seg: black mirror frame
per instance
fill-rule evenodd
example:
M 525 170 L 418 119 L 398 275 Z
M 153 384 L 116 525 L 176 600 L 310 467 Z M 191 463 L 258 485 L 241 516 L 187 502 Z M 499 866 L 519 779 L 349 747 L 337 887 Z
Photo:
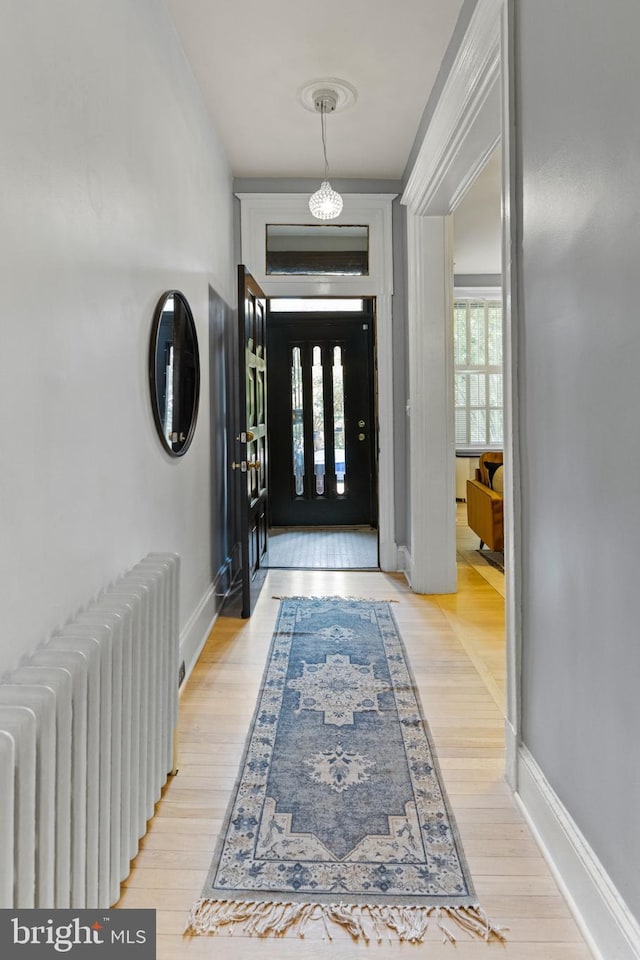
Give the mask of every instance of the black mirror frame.
M 196 327 L 192 312 L 188 301 L 182 292 L 176 289 L 165 291 L 160 298 L 155 309 L 152 324 L 149 351 L 149 376 L 151 405 L 158 435 L 165 451 L 172 457 L 181 457 L 186 453 L 192 441 L 196 425 L 199 405 L 200 383 L 200 370 L 199 351 Z M 192 336 L 195 360 L 195 377 L 193 407 L 188 430 L 186 436 L 179 449 L 175 450 L 164 433 L 163 424 L 158 402 L 157 361 L 157 345 L 159 328 L 166 301 L 171 297 L 180 301 L 184 309 L 188 325 Z

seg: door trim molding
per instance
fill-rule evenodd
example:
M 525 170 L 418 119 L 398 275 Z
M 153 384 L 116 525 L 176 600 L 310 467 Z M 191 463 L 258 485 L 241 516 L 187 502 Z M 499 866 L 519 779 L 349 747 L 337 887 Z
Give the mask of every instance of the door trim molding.
M 456 591 L 457 581 L 455 554 L 455 521 L 448 522 L 455 502 L 455 452 L 451 302 L 454 282 L 453 254 L 450 233 L 450 216 L 500 140 L 502 123 L 500 69 L 503 52 L 503 11 L 506 0 L 479 0 L 448 76 L 400 200 L 407 207 L 408 303 L 408 326 L 410 367 L 411 505 L 412 588 L 421 593 L 443 593 Z M 424 364 L 429 366 L 429 391 L 424 384 Z M 440 478 L 433 476 L 433 462 L 439 464 Z M 429 433 L 429 447 L 423 439 Z
M 451 217 L 419 217 L 410 210 L 407 214 L 409 399 L 411 558 L 410 586 L 416 593 L 443 594 L 454 593 L 457 589 L 454 413 L 452 321 L 442 319 L 452 317 L 452 284 L 447 281 L 453 273 Z
M 500 138 L 500 128 L 496 128 L 495 117 L 500 115 L 501 18 L 505 0 L 479 0 L 457 54 L 410 174 L 401 201 L 417 215 L 446 215 L 452 212 L 484 166 Z
M 396 194 L 343 194 L 344 207 L 339 223 L 369 225 L 369 256 L 370 272 L 368 277 L 275 277 L 266 275 L 266 224 L 319 224 L 308 209 L 308 194 L 288 193 L 237 193 L 241 208 L 241 243 L 242 257 L 267 296 L 322 297 L 342 296 L 376 297 L 376 336 L 377 380 L 379 553 L 381 570 L 390 572 L 398 570 L 398 553 L 395 536 L 394 486 L 392 304 L 393 286 L 392 207 Z
M 409 176 L 401 202 L 408 207 L 407 221 L 446 218 L 451 214 L 497 144 L 501 144 L 503 177 L 502 204 L 504 354 L 506 495 L 505 506 L 507 693 L 507 718 L 517 745 L 521 735 L 521 610 L 520 505 L 518 497 L 519 449 L 517 402 L 517 295 L 513 206 L 515 194 L 513 59 L 513 0 L 478 0 Z M 433 233 L 431 242 L 408 242 L 408 271 L 415 277 L 409 299 L 409 331 L 418 329 L 422 317 L 431 317 L 442 309 L 443 297 L 438 283 L 426 283 L 427 264 L 433 255 L 439 261 L 446 252 L 446 240 Z M 429 529 L 411 527 L 413 578 L 429 591 L 438 587 L 427 575 L 429 553 L 441 552 L 446 561 L 456 534 L 453 525 L 447 532 L 444 544 L 433 540 Z M 415 410 L 416 402 L 411 398 L 412 415 L 427 418 L 451 418 L 449 399 L 440 392 L 428 405 L 425 397 L 419 399 L 425 409 Z M 421 447 L 411 449 L 411 477 L 420 477 L 428 467 Z M 455 455 L 444 435 L 437 449 L 429 450 L 430 456 L 447 463 Z M 440 496 L 439 507 L 444 513 L 448 508 L 448 492 L 434 487 L 432 495 Z M 453 264 L 448 263 L 441 282 L 451 290 L 453 286 Z M 512 761 L 507 770 L 511 788 L 517 788 L 517 767 Z M 452 360 L 440 346 L 439 362 L 452 369 Z M 440 312 L 440 324 L 446 328 L 451 319 Z M 414 224 L 408 233 L 421 233 Z M 412 498 L 417 496 L 412 483 Z M 414 349 L 410 338 L 409 351 Z
M 392 297 L 391 293 L 378 293 L 376 301 L 376 343 L 375 352 L 377 363 L 377 399 L 376 410 L 378 422 L 379 451 L 377 460 L 378 466 L 378 514 L 379 558 L 381 569 L 387 572 L 398 571 L 398 552 L 395 537 L 395 461 L 393 447 L 394 425 L 393 378 Z
M 369 227 L 369 276 L 275 276 L 266 274 L 266 224 L 320 225 L 318 220 L 311 215 L 308 206 L 309 195 L 297 193 L 237 193 L 241 208 L 241 231 L 242 259 L 252 270 L 254 277 L 268 297 L 281 296 L 307 297 L 354 296 L 379 296 L 393 293 L 393 272 L 391 206 L 398 194 L 343 194 L 343 211 L 336 224 L 355 224 Z

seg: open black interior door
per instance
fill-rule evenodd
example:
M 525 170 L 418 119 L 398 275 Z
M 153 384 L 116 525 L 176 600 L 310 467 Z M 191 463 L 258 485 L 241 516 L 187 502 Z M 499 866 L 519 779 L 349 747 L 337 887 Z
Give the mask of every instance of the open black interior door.
M 235 472 L 237 496 L 240 514 L 241 567 L 242 586 L 242 617 L 249 617 L 253 610 L 267 571 L 268 553 L 268 472 L 266 386 L 266 302 L 264 293 L 244 266 L 238 267 L 238 298 L 239 428 L 236 438 L 236 454 L 232 465 Z

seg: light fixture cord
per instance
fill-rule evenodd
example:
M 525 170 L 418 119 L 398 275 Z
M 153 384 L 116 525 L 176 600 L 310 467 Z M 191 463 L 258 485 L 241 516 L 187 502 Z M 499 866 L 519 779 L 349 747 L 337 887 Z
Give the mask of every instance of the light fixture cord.
M 325 107 L 324 99 L 321 103 L 320 113 L 321 115 L 321 127 L 324 161 L 324 180 L 328 180 L 328 172 L 329 168 L 327 156 L 326 141 L 326 130 Z

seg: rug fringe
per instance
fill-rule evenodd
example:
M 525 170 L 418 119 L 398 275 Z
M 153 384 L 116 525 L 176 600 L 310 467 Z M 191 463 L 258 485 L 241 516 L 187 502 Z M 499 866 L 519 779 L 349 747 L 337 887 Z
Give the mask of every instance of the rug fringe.
M 433 915 L 443 936 L 443 942 L 456 943 L 455 927 L 475 938 L 504 941 L 506 928 L 493 924 L 479 905 L 457 906 L 396 906 L 337 904 L 219 900 L 199 899 L 193 906 L 186 921 L 185 934 L 217 934 L 223 927 L 231 935 L 238 926 L 245 935 L 270 936 L 281 936 L 297 926 L 297 935 L 303 938 L 310 923 L 323 921 L 327 938 L 332 939 L 330 925 L 334 924 L 347 930 L 354 939 L 382 941 L 385 932 L 390 939 L 417 943 L 424 940 L 430 919 Z

